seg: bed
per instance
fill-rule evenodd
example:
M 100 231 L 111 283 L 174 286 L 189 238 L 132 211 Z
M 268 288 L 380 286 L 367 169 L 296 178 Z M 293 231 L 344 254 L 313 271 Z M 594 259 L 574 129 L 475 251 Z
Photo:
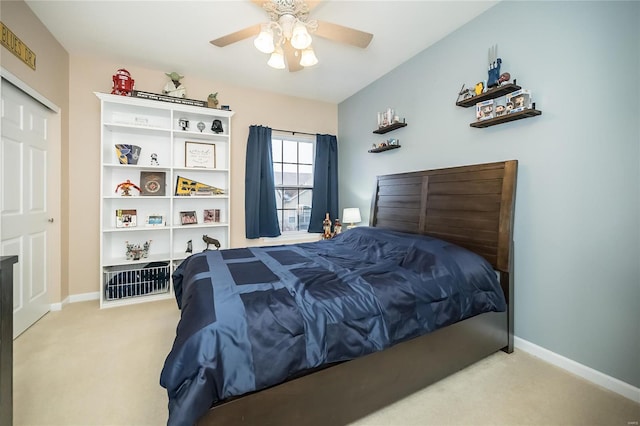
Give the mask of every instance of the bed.
M 169 396 L 169 424 L 203 424 L 220 425 L 347 424 L 408 395 L 499 350 L 513 351 L 513 254 L 512 231 L 517 161 L 502 162 L 378 176 L 372 202 L 369 227 L 352 229 L 331 240 L 314 243 L 213 251 L 191 256 L 176 269 L 174 276 L 175 295 L 182 312 L 174 344 L 160 376 Z

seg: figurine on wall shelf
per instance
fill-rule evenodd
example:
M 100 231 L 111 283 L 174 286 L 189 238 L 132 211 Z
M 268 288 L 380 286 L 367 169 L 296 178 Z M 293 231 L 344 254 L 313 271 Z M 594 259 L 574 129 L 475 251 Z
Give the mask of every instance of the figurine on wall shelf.
M 475 92 L 470 88 L 466 88 L 465 90 L 465 85 L 464 82 L 458 94 L 457 102 L 468 99 L 474 96 Z
M 209 109 L 210 108 L 217 108 L 219 102 L 217 99 L 218 92 L 214 93 L 212 93 L 208 95 L 207 101 Z
M 113 85 L 112 89 L 111 94 L 126 96 L 130 96 L 134 86 L 134 80 L 126 69 L 122 68 L 117 70 L 116 74 L 112 76 Z
M 192 253 L 193 249 L 192 251 L 192 240 L 188 240 L 187 244 L 187 248 L 185 252 L 188 253 Z
M 179 80 L 185 76 L 182 76 L 176 72 L 169 73 L 165 73 L 172 81 L 167 83 L 162 91 L 163 94 L 174 97 L 182 98 L 186 98 L 186 89 Z
M 484 83 L 482 82 L 478 82 L 475 86 L 474 90 L 476 95 L 476 96 L 482 94 L 484 90 Z
M 497 45 L 493 45 L 495 46 L 490 47 L 488 53 L 488 74 L 487 87 L 492 88 L 498 86 L 499 84 L 498 80 L 500 75 L 500 69 L 502 61 L 498 56 L 497 51 Z
M 116 194 L 120 189 L 122 191 L 120 196 L 131 196 L 130 192 L 132 188 L 136 189 L 140 192 L 142 191 L 141 190 L 137 185 L 133 183 L 128 179 L 126 181 L 119 184 L 117 186 L 115 190 Z
M 180 118 L 178 122 L 181 129 L 181 130 L 185 131 L 189 129 L 189 120 L 185 118 Z
M 158 166 L 159 164 L 158 160 L 158 156 L 156 153 L 152 153 L 151 155 L 151 159 L 150 164 L 152 166 Z
M 501 85 L 508 82 L 511 78 L 510 73 L 506 72 L 501 74 L 498 80 L 498 84 Z
M 206 126 L 204 123 L 204 122 L 201 121 L 197 123 L 197 127 L 202 133 Z

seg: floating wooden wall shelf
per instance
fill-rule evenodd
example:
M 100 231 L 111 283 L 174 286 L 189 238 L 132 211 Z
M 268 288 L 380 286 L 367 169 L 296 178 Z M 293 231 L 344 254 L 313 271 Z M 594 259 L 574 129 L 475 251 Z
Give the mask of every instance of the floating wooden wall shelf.
M 399 148 L 402 146 L 398 145 L 389 145 L 387 146 L 380 147 L 378 148 L 371 149 L 367 152 L 372 153 L 377 153 L 386 151 Z
M 384 127 L 379 128 L 373 131 L 374 134 L 384 134 L 391 131 L 407 126 L 407 123 L 403 123 L 397 122 Z
M 541 115 L 543 113 L 541 111 L 534 109 L 528 109 L 521 111 L 504 115 L 490 119 L 470 123 L 470 127 L 480 128 L 484 128 L 508 122 L 517 120 Z

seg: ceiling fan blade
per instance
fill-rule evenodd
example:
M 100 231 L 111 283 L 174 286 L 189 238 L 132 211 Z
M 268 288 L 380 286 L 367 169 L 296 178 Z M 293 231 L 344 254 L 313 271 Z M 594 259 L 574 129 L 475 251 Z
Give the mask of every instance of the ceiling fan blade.
M 296 49 L 294 49 L 288 41 L 283 45 L 284 54 L 287 64 L 288 68 L 290 72 L 296 72 L 301 70 L 304 68 L 300 63 L 300 57 L 296 55 Z
M 324 21 L 318 21 L 318 27 L 314 34 L 320 37 L 362 48 L 366 48 L 370 43 L 373 37 L 373 34 L 336 24 Z
M 257 24 L 238 31 L 233 33 L 228 34 L 215 40 L 211 40 L 210 43 L 216 46 L 220 47 L 224 47 L 228 45 L 245 39 L 259 34 L 261 29 L 261 25 Z

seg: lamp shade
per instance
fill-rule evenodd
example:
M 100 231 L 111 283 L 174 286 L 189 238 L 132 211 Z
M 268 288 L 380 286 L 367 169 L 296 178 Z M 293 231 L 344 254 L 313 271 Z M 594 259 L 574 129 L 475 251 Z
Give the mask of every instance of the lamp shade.
M 261 28 L 261 31 L 254 41 L 254 46 L 260 51 L 264 53 L 272 53 L 275 48 L 273 38 L 273 32 L 269 26 L 264 23 Z
M 345 208 L 343 211 L 343 215 L 342 222 L 345 223 L 353 224 L 361 222 L 361 217 L 359 208 Z
M 312 66 L 318 63 L 318 60 L 312 48 L 308 47 L 302 51 L 300 63 L 301 66 L 306 67 Z
M 305 49 L 310 46 L 312 40 L 305 26 L 302 22 L 298 21 L 294 26 L 292 34 L 290 41 L 292 46 L 296 49 L 301 50 Z
M 267 63 L 273 68 L 280 69 L 284 69 L 285 67 L 285 62 L 283 53 L 282 49 L 278 46 L 271 55 L 270 58 Z

